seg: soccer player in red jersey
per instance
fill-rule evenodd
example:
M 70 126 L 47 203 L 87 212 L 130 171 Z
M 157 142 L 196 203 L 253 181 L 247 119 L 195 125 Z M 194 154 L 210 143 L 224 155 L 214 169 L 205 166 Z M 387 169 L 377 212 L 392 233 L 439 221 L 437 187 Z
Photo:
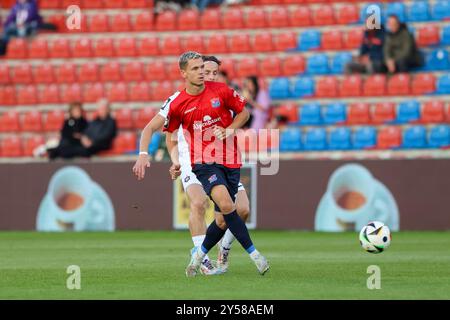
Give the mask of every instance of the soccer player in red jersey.
M 185 89 L 172 95 L 162 107 L 159 114 L 153 118 L 142 132 L 140 146 L 140 155 L 132 170 L 140 180 L 144 177 L 146 168 L 150 166 L 147 150 L 153 132 L 159 129 L 165 122 L 165 130 L 170 135 L 182 125 L 185 137 L 189 145 L 192 166 L 192 170 L 200 181 L 205 191 L 215 204 L 216 211 L 220 213 L 207 229 L 206 236 L 201 246 L 192 248 L 191 259 L 186 269 L 186 276 L 195 276 L 203 259 L 208 252 L 224 235 L 227 227 L 246 250 L 262 275 L 269 270 L 269 265 L 266 259 L 258 252 L 254 246 L 244 222 L 237 214 L 233 198 L 237 193 L 240 175 L 241 160 L 234 131 L 243 126 L 248 119 L 249 113 L 245 108 L 245 100 L 235 91 L 224 84 L 204 81 L 204 63 L 200 54 L 193 52 L 186 52 L 180 57 L 179 62 L 181 73 L 185 81 Z M 180 167 L 177 148 L 172 148 L 171 157 L 174 169 L 179 171 Z M 235 114 L 234 120 L 229 110 Z M 226 227 L 223 227 L 225 221 Z

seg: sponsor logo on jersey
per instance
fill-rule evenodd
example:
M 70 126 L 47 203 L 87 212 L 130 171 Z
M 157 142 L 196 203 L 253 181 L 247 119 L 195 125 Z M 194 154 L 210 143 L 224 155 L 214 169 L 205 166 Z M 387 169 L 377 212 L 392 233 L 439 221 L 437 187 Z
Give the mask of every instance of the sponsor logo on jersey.
M 186 176 L 184 180 L 185 183 L 189 182 L 190 178 L 190 176 Z
M 195 110 L 196 109 L 197 109 L 196 105 L 195 107 L 193 107 L 185 111 L 184 114 L 190 113 L 191 112 Z
M 213 119 L 208 115 L 205 115 L 202 123 L 198 122 L 195 122 L 193 125 L 194 130 L 199 130 L 203 128 L 211 125 L 220 121 L 221 121 L 221 117 L 220 117 Z
M 217 177 L 216 174 L 214 174 L 208 178 L 208 180 L 210 184 L 216 181 L 217 181 Z
M 220 104 L 220 99 L 218 98 L 214 98 L 210 100 L 211 104 L 211 105 L 213 108 L 217 108 L 220 107 L 221 103 Z

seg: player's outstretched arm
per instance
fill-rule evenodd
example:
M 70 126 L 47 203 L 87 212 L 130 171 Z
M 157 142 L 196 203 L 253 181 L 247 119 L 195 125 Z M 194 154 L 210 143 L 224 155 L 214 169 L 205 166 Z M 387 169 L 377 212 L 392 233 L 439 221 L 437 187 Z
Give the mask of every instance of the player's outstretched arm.
M 181 173 L 181 167 L 179 162 L 178 143 L 176 131 L 174 133 L 166 132 L 166 144 L 168 152 L 171 158 L 172 164 L 172 165 L 169 170 L 170 175 L 172 179 L 172 180 L 176 180 L 179 175 L 180 177 Z
M 214 129 L 214 133 L 217 138 L 221 140 L 223 140 L 232 135 L 235 131 L 235 130 L 240 128 L 244 126 L 248 120 L 250 116 L 250 114 L 248 110 L 244 107 L 241 112 L 236 115 L 232 123 L 226 128 L 224 128 L 217 126 Z
M 148 147 L 154 132 L 161 130 L 165 122 L 165 118 L 158 114 L 152 118 L 152 119 L 146 126 L 142 132 L 140 142 L 139 152 L 139 156 L 135 164 L 132 169 L 138 180 L 142 180 L 144 177 L 146 168 L 150 167 L 150 161 L 148 153 Z

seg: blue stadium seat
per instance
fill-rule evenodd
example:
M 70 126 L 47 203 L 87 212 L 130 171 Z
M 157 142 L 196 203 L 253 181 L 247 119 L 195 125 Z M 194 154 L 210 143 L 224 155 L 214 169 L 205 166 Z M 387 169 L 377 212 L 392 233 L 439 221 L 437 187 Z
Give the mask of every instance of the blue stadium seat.
M 334 55 L 331 62 L 330 73 L 335 74 L 342 74 L 344 73 L 346 64 L 352 60 L 352 54 L 349 52 L 342 52 Z
M 386 20 L 388 16 L 392 15 L 396 15 L 402 23 L 406 21 L 406 9 L 404 3 L 400 2 L 394 2 L 392 3 L 388 3 L 384 11 Z
M 442 28 L 441 43 L 443 45 L 450 45 L 450 24 Z
M 431 129 L 429 133 L 428 139 L 428 143 L 429 147 L 436 148 L 449 147 L 450 145 L 450 127 L 446 125 L 439 125 L 432 128 Z
M 299 108 L 299 124 L 304 125 L 317 125 L 322 123 L 321 110 L 321 106 L 317 103 L 309 103 L 305 104 Z
M 320 31 L 316 30 L 309 30 L 301 33 L 298 40 L 298 47 L 297 49 L 301 51 L 306 51 L 310 50 L 319 49 L 321 45 L 321 35 Z
M 148 148 L 148 152 L 149 154 L 154 156 L 160 145 L 161 139 L 161 132 L 155 132 L 152 138 Z M 137 145 L 136 150 L 139 150 L 139 140 L 141 139 L 137 139 Z
M 416 126 L 413 126 L 404 130 L 403 133 L 403 148 L 412 149 L 419 148 L 423 148 L 427 146 L 426 139 L 426 130 L 424 126 L 420 125 Z
M 299 98 L 304 97 L 313 96 L 315 91 L 315 83 L 313 78 L 307 77 L 302 77 L 298 79 L 297 79 L 294 85 L 293 95 L 295 98 Z
M 297 151 L 301 150 L 302 146 L 301 139 L 301 132 L 299 128 L 289 128 L 283 131 L 282 131 L 280 139 L 280 151 L 284 152 L 291 151 Z
M 353 134 L 353 147 L 356 149 L 368 149 L 373 148 L 376 146 L 377 140 L 377 136 L 376 131 L 374 127 L 366 126 L 368 127 L 361 127 L 356 130 Z
M 433 20 L 440 20 L 449 19 L 450 17 L 450 0 L 440 0 L 436 1 L 432 9 L 432 15 L 431 15 Z
M 439 71 L 444 70 L 449 70 L 450 68 L 450 59 L 448 51 L 444 49 L 436 49 L 438 50 L 434 50 L 428 54 L 425 60 L 427 66 L 427 70 Z
M 336 102 L 328 105 L 324 107 L 323 112 L 323 117 L 324 123 L 329 124 L 334 124 L 343 123 L 347 120 L 346 109 L 346 104 L 341 102 Z
M 403 101 L 398 105 L 397 116 L 397 122 L 400 123 L 408 123 L 416 121 L 418 121 L 420 117 L 420 105 L 419 101 L 415 100 L 406 100 L 408 101 Z
M 438 79 L 436 92 L 439 94 L 450 94 L 450 74 L 444 74 Z
M 285 99 L 290 98 L 291 94 L 290 93 L 290 83 L 288 78 L 276 78 L 271 81 L 271 82 L 269 86 L 269 94 L 272 99 Z
M 320 75 L 327 74 L 329 73 L 328 58 L 326 54 L 322 53 L 318 54 L 316 54 L 311 56 L 307 59 L 306 72 L 311 75 L 320 74 Z
M 326 136 L 326 130 L 323 128 L 312 128 L 307 131 L 304 137 L 304 141 L 303 145 L 305 150 L 314 150 L 318 151 L 325 150 L 327 149 Z
M 427 1 L 413 1 L 410 6 L 408 12 L 408 21 L 412 22 L 429 21 L 430 19 L 430 14 L 429 5 Z
M 350 136 L 351 138 L 351 132 L 350 128 L 346 127 L 341 127 L 335 129 L 330 132 L 329 137 L 329 149 L 332 150 L 347 150 L 351 149 L 351 142 Z

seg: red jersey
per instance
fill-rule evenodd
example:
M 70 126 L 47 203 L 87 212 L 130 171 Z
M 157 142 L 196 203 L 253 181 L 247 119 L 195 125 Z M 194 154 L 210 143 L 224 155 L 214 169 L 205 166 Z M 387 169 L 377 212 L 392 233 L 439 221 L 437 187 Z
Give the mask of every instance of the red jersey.
M 220 126 L 226 129 L 233 121 L 233 117 L 231 111 L 235 114 L 242 112 L 246 102 L 235 90 L 222 83 L 214 82 L 205 82 L 205 88 L 202 93 L 194 96 L 189 94 L 185 90 L 177 92 L 168 99 L 160 110 L 159 114 L 166 118 L 165 130 L 172 133 L 182 125 L 184 136 L 189 146 L 192 165 L 199 163 L 218 163 L 230 168 L 237 168 L 241 167 L 241 158 L 240 153 L 237 147 L 237 139 L 234 134 L 224 140 L 217 139 L 213 133 L 214 126 Z

